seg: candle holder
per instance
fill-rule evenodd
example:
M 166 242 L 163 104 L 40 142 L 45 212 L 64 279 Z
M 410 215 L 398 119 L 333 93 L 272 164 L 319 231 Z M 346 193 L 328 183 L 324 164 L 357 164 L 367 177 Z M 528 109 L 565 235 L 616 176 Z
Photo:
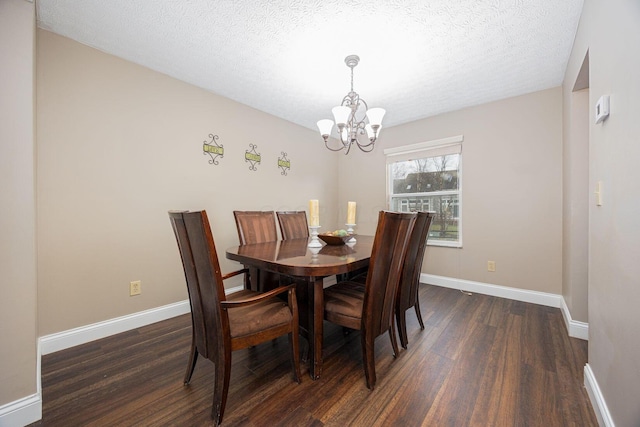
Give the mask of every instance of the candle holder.
M 311 252 L 312 256 L 311 260 L 311 264 L 317 264 L 318 262 L 318 255 L 321 249 L 322 248 L 314 247 L 309 247 L 309 251 Z
M 347 233 L 351 235 L 352 234 L 354 234 L 354 228 L 356 224 L 345 224 L 347 227 Z M 353 237 L 347 241 L 349 242 L 347 243 L 355 243 L 357 238 Z
M 322 247 L 322 243 L 319 241 L 318 234 L 318 230 L 321 226 L 309 226 L 311 239 L 309 243 L 308 242 L 308 247 L 313 248 L 318 248 Z

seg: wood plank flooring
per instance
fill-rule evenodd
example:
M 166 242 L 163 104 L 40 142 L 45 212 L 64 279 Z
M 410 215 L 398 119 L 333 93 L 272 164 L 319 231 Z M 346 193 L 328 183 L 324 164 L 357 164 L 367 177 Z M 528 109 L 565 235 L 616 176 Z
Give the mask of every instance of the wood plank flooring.
M 374 392 L 366 389 L 358 331 L 344 336 L 342 329 L 325 322 L 324 370 L 321 380 L 311 381 L 304 363 L 302 384 L 293 382 L 286 338 L 234 353 L 230 388 L 223 426 L 578 426 L 598 426 L 583 384 L 583 369 L 587 359 L 587 342 L 568 337 L 560 311 L 553 308 L 476 294 L 470 296 L 450 289 L 421 284 L 420 299 L 426 330 L 420 331 L 414 311 L 407 311 L 409 347 L 393 359 L 388 335 L 376 340 L 376 369 L 378 381 Z M 199 359 L 190 386 L 181 384 L 187 363 L 191 336 L 190 317 L 185 315 L 45 356 L 42 361 L 43 419 L 31 426 L 212 426 L 210 415 L 213 386 L 213 364 L 203 359 Z M 302 352 L 306 351 L 306 342 L 301 339 Z

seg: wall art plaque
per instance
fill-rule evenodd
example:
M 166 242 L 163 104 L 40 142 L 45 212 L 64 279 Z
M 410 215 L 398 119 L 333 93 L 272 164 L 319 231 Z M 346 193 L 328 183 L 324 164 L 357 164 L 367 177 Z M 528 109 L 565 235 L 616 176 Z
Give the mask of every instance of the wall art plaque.
M 205 140 L 203 143 L 203 154 L 210 156 L 209 164 L 218 165 L 219 163 L 218 158 L 224 158 L 224 147 L 217 142 L 219 138 L 218 135 L 209 134 L 210 141 Z
M 282 175 L 286 176 L 291 167 L 291 163 L 289 159 L 287 157 L 287 153 L 285 152 L 281 152 L 282 157 L 278 157 L 278 167 L 282 169 L 281 174 Z
M 253 171 L 257 171 L 256 165 L 259 165 L 261 162 L 261 155 L 256 150 L 257 146 L 253 144 L 249 144 L 250 150 L 245 150 L 245 162 L 249 162 L 250 164 L 249 169 Z

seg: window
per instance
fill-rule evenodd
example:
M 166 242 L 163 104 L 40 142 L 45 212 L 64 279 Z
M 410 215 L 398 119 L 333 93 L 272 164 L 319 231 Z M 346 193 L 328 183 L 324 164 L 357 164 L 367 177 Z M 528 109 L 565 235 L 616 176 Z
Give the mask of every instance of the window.
M 462 247 L 461 206 L 461 191 L 462 135 L 454 137 L 384 150 L 387 160 L 387 189 L 389 210 L 401 212 L 424 211 L 431 211 L 435 214 L 429 231 L 428 244 L 432 245 Z

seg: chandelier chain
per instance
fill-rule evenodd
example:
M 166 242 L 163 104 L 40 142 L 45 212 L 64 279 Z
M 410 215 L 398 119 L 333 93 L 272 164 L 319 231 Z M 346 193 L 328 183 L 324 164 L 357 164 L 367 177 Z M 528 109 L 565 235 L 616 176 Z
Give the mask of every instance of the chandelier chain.
M 351 92 L 354 92 L 354 82 L 353 84 L 354 78 L 354 66 L 350 67 L 351 71 Z

